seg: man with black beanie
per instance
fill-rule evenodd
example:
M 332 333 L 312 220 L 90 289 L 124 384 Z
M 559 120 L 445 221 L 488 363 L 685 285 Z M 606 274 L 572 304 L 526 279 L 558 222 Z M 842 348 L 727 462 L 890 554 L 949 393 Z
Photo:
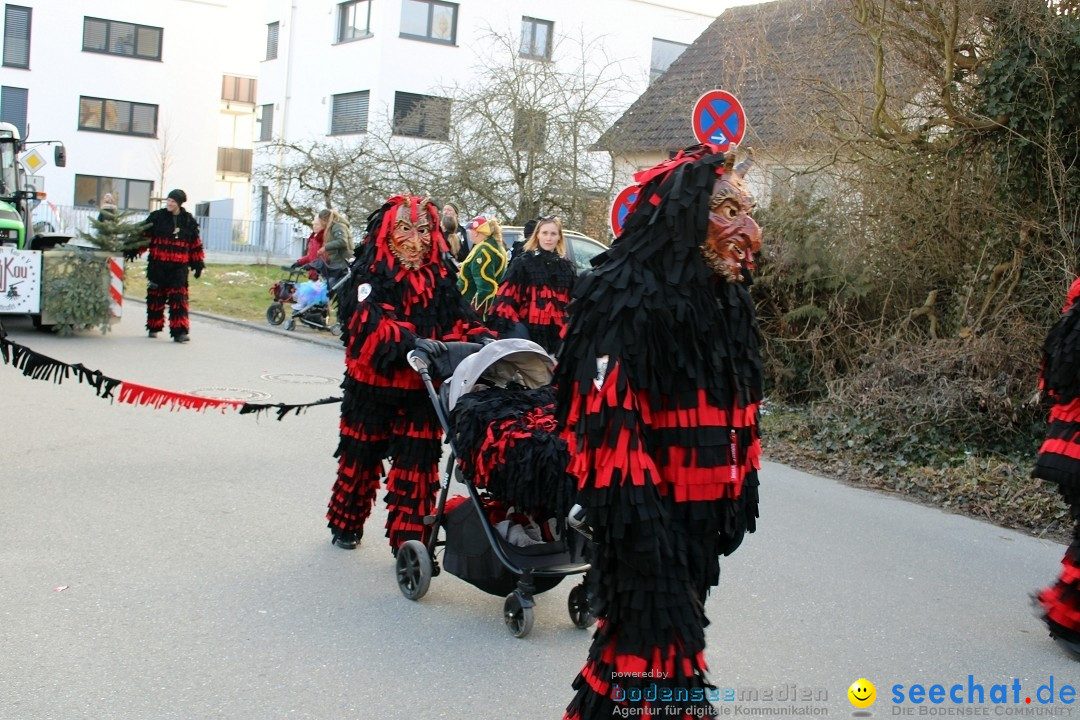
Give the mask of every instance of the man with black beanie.
M 184 343 L 189 341 L 188 292 L 188 268 L 192 269 L 196 278 L 200 277 L 203 270 L 205 257 L 198 224 L 194 217 L 182 207 L 187 198 L 184 190 L 174 189 L 167 194 L 166 207 L 150 213 L 145 222 L 147 228 L 142 235 L 149 238 L 149 244 L 128 256 L 132 260 L 148 248 L 149 252 L 147 271 L 147 319 L 146 326 L 149 338 L 155 338 L 164 328 L 165 305 L 169 310 L 169 332 L 175 342 Z

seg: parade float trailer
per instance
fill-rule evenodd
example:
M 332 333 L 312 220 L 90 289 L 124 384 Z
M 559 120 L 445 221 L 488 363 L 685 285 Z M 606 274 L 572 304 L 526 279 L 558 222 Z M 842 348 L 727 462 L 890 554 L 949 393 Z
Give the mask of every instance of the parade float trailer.
M 36 326 L 42 328 L 100 326 L 103 330 L 120 318 L 122 296 L 123 258 L 112 253 L 68 245 L 73 234 L 53 231 L 37 231 L 32 220 L 34 208 L 45 199 L 42 180 L 34 174 L 45 162 L 35 149 L 20 158 L 29 145 L 54 145 L 54 164 L 60 168 L 66 165 L 65 148 L 59 141 L 23 142 L 17 127 L 9 123 L 0 123 L 0 314 L 29 315 Z

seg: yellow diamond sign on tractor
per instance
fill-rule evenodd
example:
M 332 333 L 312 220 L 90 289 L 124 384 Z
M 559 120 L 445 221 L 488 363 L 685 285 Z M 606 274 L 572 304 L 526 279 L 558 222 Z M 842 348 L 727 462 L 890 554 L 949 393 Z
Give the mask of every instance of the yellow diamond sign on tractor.
M 48 163 L 35 148 L 22 157 L 22 162 L 30 172 L 33 175 Z

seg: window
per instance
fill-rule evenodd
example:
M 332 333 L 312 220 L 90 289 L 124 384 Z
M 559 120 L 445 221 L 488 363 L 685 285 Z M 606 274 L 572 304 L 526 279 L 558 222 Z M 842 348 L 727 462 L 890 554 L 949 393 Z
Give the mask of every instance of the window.
M 158 105 L 88 97 L 80 97 L 79 122 L 77 129 L 152 137 L 156 137 L 156 128 Z
M 268 141 L 272 140 L 273 134 L 273 120 L 274 108 L 273 104 L 264 104 L 259 107 L 259 114 L 256 121 L 259 127 L 258 137 L 258 141 Z
M 9 122 L 18 128 L 21 137 L 25 139 L 27 135 L 26 120 L 27 122 L 28 89 L 4 86 L 0 88 L 0 122 Z
M 369 91 L 362 91 L 352 93 L 333 95 L 330 135 L 363 133 L 367 131 L 369 96 Z
M 650 74 L 650 84 L 665 73 L 668 68 L 681 54 L 689 46 L 686 44 L 654 38 L 652 44 L 652 54 Z
M 371 4 L 370 0 L 351 0 L 353 1 L 340 3 L 338 7 L 338 23 L 337 42 L 345 42 L 372 36 L 370 29 L 370 18 Z
M 256 80 L 253 78 L 249 78 L 227 75 L 223 75 L 222 90 L 222 100 L 232 102 L 251 104 L 255 104 L 256 90 Z
M 162 28 L 147 26 L 89 17 L 84 17 L 83 51 L 131 56 L 142 59 L 161 60 Z
M 543 60 L 550 60 L 552 49 L 553 22 L 527 17 L 522 17 L 521 45 L 519 53 L 521 57 Z
M 515 113 L 515 119 L 512 138 L 513 149 L 521 151 L 543 151 L 546 138 L 546 113 L 541 110 L 518 108 Z
M 153 185 L 152 181 L 84 175 L 76 174 L 75 179 L 75 204 L 79 206 L 95 206 L 104 194 L 111 192 L 119 210 L 149 210 Z
M 12 5 L 5 5 L 5 15 L 3 56 L 3 66 L 28 69 L 29 65 L 31 18 L 32 8 Z
M 451 103 L 449 99 L 396 91 L 393 118 L 393 134 L 397 135 L 435 140 L 449 140 L 450 111 Z
M 267 25 L 267 34 L 266 53 L 265 60 L 272 60 L 278 58 L 278 45 L 280 22 L 274 22 Z
M 451 44 L 456 43 L 456 29 L 458 5 L 456 3 L 442 2 L 438 0 L 402 0 L 401 37 Z

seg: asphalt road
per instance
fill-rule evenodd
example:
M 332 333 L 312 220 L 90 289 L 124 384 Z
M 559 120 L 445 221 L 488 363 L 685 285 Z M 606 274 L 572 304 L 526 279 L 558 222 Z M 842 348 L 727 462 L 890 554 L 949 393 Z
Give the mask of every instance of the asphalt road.
M 320 407 L 282 421 L 230 413 L 157 410 L 102 401 L 85 386 L 34 381 L 0 364 L 4 434 L 0 446 L 0 720 L 52 719 L 485 718 L 557 719 L 571 696 L 570 682 L 585 658 L 590 634 L 572 627 L 564 607 L 571 579 L 538 598 L 534 631 L 519 641 L 501 623 L 501 602 L 444 573 L 418 604 L 401 597 L 381 528 L 386 515 L 378 507 L 359 551 L 332 548 L 323 516 L 335 469 L 337 407 Z M 1037 709 L 1065 715 L 1072 705 L 1025 705 L 1041 684 L 1078 685 L 1078 664 L 1057 649 L 1028 610 L 1027 594 L 1055 577 L 1063 546 L 768 463 L 762 471 L 760 530 L 723 564 L 722 584 L 709 600 L 708 658 L 715 685 L 759 692 L 759 699 L 718 703 L 730 715 L 771 708 L 773 717 L 799 711 L 851 717 L 846 688 L 861 677 L 877 685 L 878 701 L 866 711 L 880 717 L 952 707 L 892 703 L 892 685 L 974 684 L 1022 683 L 1019 705 L 981 705 L 992 715 Z M 328 335 L 300 328 L 289 336 L 196 317 L 188 346 L 144 337 L 139 305 L 109 333 L 60 338 L 34 332 L 24 319 L 4 320 L 13 339 L 49 356 L 101 370 L 108 376 L 161 388 L 270 402 L 306 402 L 337 394 L 343 352 Z M 809 690 L 817 700 L 788 702 Z

